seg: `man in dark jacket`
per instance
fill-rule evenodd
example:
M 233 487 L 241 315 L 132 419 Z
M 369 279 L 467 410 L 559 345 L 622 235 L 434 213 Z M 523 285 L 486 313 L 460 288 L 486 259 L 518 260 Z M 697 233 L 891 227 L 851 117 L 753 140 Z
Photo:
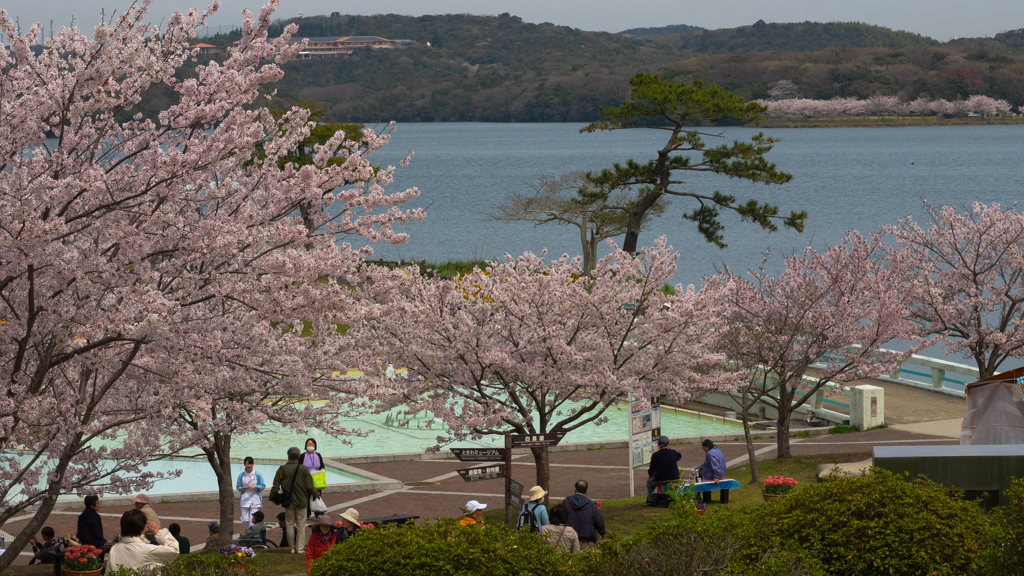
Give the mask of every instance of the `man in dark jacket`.
M 647 483 L 647 506 L 654 506 L 658 504 L 660 499 L 654 495 L 657 486 L 667 484 L 679 479 L 680 475 L 677 462 L 681 459 L 681 454 L 669 447 L 669 438 L 663 435 L 658 437 L 658 450 L 652 455 L 648 472 L 649 476 Z
M 271 502 L 279 492 L 289 492 L 291 501 L 289 507 L 285 510 L 287 532 L 291 553 L 304 554 L 308 536 L 306 521 L 306 510 L 309 505 L 309 497 L 315 490 L 309 469 L 298 462 L 301 452 L 297 447 L 292 447 L 287 452 L 288 462 L 280 467 L 276 472 L 270 495 Z
M 586 496 L 589 484 L 584 480 L 579 480 L 575 485 L 575 494 L 564 499 L 563 503 L 568 513 L 567 525 L 575 530 L 578 535 L 580 543 L 585 547 L 596 543 L 598 534 L 603 538 L 606 533 L 603 516 L 596 504 Z
M 85 509 L 78 518 L 77 527 L 77 535 L 79 540 L 82 544 L 89 545 L 102 549 L 106 542 L 103 533 L 101 518 L 98 512 L 99 506 L 99 498 L 94 495 L 89 495 L 84 498 Z

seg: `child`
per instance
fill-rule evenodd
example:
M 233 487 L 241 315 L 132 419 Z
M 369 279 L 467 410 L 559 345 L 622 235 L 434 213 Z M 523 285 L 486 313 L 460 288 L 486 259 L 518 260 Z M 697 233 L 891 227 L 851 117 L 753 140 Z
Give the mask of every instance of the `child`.
M 306 558 L 307 572 L 309 574 L 312 562 L 322 557 L 335 543 L 335 534 L 333 530 L 333 522 L 326 514 L 318 517 L 314 520 L 313 529 L 312 533 L 306 547 Z

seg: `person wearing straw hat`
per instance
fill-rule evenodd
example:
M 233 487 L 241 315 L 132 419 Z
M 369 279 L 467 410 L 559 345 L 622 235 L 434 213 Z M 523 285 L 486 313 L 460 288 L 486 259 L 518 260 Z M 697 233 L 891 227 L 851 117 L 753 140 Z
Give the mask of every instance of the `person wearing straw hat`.
M 330 517 L 325 514 L 312 520 L 312 533 L 305 547 L 307 574 L 310 570 L 311 564 L 323 556 L 335 543 L 336 536 L 334 530 L 334 522 Z
M 549 524 L 548 513 L 546 508 L 541 501 L 547 493 L 540 485 L 531 488 L 528 494 L 526 504 L 522 507 L 517 526 L 517 530 L 522 530 L 525 528 L 530 532 L 539 533 L 541 528 Z
M 335 544 L 337 545 L 343 543 L 357 534 L 361 527 L 360 516 L 359 512 L 353 508 L 349 508 L 340 515 L 341 520 L 335 522 L 336 531 Z
M 471 526 L 476 524 L 481 521 L 483 511 L 487 506 L 487 504 L 482 504 L 475 500 L 471 500 L 466 504 L 464 517 L 458 523 L 464 526 Z

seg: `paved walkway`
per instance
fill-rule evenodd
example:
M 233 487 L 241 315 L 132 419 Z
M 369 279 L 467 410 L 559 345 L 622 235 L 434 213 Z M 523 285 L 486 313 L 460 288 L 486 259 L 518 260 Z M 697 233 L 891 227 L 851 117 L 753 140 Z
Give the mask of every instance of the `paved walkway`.
M 451 459 L 357 464 L 356 467 L 402 481 L 406 485 L 398 490 L 327 494 L 324 499 L 332 513 L 353 506 L 365 517 L 409 513 L 423 517 L 456 516 L 468 500 L 475 499 L 497 509 L 503 506 L 503 480 L 493 480 L 465 483 L 455 471 L 470 465 Z M 551 497 L 556 501 L 571 494 L 575 480 L 585 479 L 591 484 L 590 496 L 596 499 L 629 497 L 629 477 L 626 448 L 551 453 Z M 873 446 L 911 444 L 958 444 L 955 439 L 890 428 L 853 434 L 827 435 L 793 440 L 792 451 L 794 455 L 848 453 L 869 455 Z M 219 517 L 217 502 L 153 503 L 165 527 L 173 521 L 181 525 L 183 535 L 191 540 L 193 550 L 200 548 L 208 534 L 206 524 Z M 528 488 L 536 483 L 536 470 L 530 455 L 521 455 L 514 460 L 513 477 Z M 59 511 L 51 514 L 46 523 L 60 535 L 75 531 L 78 511 Z M 703 452 L 697 443 L 674 446 L 684 455 L 679 468 L 690 469 L 703 462 Z M 718 444 L 732 467 L 746 461 L 745 443 L 740 442 L 723 442 Z M 107 538 L 118 532 L 118 521 L 126 506 L 100 510 Z M 775 442 L 772 438 L 755 441 L 759 460 L 775 458 Z M 643 494 L 646 470 L 633 471 L 635 494 Z M 6 533 L 15 533 L 29 520 L 26 515 L 7 523 L 3 528 Z M 268 502 L 264 511 L 272 522 L 281 509 Z M 281 531 L 273 529 L 267 535 L 272 539 L 280 539 Z M 17 563 L 26 564 L 29 558 L 23 555 Z M 233 532 L 241 531 L 241 524 L 236 521 Z M 273 475 L 273 469 L 265 469 L 264 476 Z
M 363 517 L 409 513 L 423 517 L 456 516 L 468 500 L 475 499 L 494 508 L 503 507 L 503 480 L 465 483 L 455 470 L 472 466 L 454 459 L 355 464 L 357 468 L 402 481 L 403 488 L 396 490 L 327 494 L 324 498 L 332 514 L 351 506 L 357 508 Z M 966 411 L 965 399 L 876 380 L 861 381 L 885 388 L 885 416 L 890 428 L 853 434 L 820 436 L 793 440 L 792 453 L 796 455 L 847 453 L 870 455 L 873 446 L 908 444 L 958 444 L 960 423 Z M 621 498 L 630 495 L 627 450 L 623 448 L 551 453 L 551 499 L 560 499 L 571 494 L 575 480 L 586 479 L 591 484 L 590 495 L 596 499 Z M 207 524 L 219 516 L 217 502 L 153 503 L 165 526 L 176 521 L 195 550 L 200 549 L 208 535 Z M 530 455 L 519 455 L 514 460 L 513 477 L 528 488 L 537 483 L 535 466 Z M 45 522 L 61 535 L 76 531 L 78 511 L 56 511 Z M 703 462 L 703 452 L 697 444 L 674 446 L 684 454 L 679 468 L 690 469 Z M 730 466 L 742 464 L 747 457 L 743 442 L 721 442 L 720 446 Z M 110 537 L 118 531 L 118 520 L 127 507 L 101 508 L 106 536 Z M 775 458 L 775 440 L 755 440 L 758 460 Z M 2 532 L 15 534 L 26 524 L 30 516 L 24 515 L 6 523 Z M 647 471 L 637 470 L 633 472 L 634 494 L 643 494 Z M 264 512 L 272 523 L 281 509 L 268 502 Z M 281 531 L 274 529 L 267 536 L 279 540 Z M 273 476 L 273 468 L 261 469 L 265 477 Z M 241 532 L 241 523 L 236 521 L 232 532 Z M 23 554 L 18 563 L 27 563 L 29 557 Z M 236 502 L 235 519 L 239 516 Z

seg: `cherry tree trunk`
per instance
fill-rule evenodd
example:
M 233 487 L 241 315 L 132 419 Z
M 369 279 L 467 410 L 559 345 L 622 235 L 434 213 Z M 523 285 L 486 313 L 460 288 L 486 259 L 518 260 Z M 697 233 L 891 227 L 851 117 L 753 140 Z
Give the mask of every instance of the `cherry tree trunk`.
M 784 409 L 781 401 L 778 413 L 776 430 L 777 438 L 777 458 L 791 458 L 790 445 L 790 439 L 789 435 L 791 418 L 791 412 L 788 406 Z M 783 393 L 781 397 L 787 398 L 787 394 Z M 788 399 L 783 402 L 788 402 Z
M 31 540 L 43 526 L 51 513 L 60 494 L 61 481 L 50 481 L 46 495 L 40 503 L 39 507 L 29 522 L 20 531 L 15 539 L 7 544 L 6 550 L 0 557 L 0 573 L 6 570 L 29 544 Z M 67 450 L 52 473 L 54 478 L 62 478 L 72 458 L 70 454 L 74 454 L 78 449 Z M 77 447 L 78 439 L 70 445 Z
M 755 451 L 752 439 L 749 420 L 749 415 L 745 407 L 742 411 L 742 421 L 744 429 L 744 433 L 751 473 L 751 478 L 753 483 L 760 483 Z
M 546 491 L 550 491 L 550 468 L 549 447 L 535 447 L 531 449 L 536 465 L 536 477 L 537 485 L 541 486 Z M 544 504 L 548 505 L 548 495 L 545 495 Z
M 222 433 L 218 432 L 213 434 L 213 441 L 211 446 L 203 449 L 217 477 L 218 493 L 218 499 L 220 511 L 219 520 L 221 528 L 218 537 L 218 545 L 222 547 L 230 544 L 233 538 L 233 530 L 235 511 L 235 498 L 231 475 L 230 451 L 231 437 L 230 433 Z

